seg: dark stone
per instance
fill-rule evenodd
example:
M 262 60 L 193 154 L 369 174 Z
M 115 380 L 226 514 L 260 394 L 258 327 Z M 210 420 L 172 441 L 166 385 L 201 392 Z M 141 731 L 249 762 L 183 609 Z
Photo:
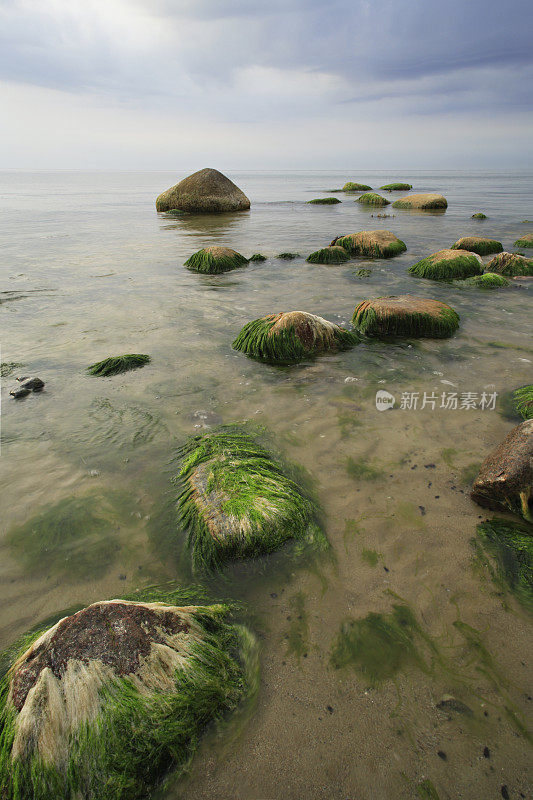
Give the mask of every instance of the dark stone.
M 15 389 L 10 392 L 10 395 L 14 397 L 15 399 L 19 399 L 24 397 L 30 394 L 30 389 L 25 388 L 21 388 L 19 389 Z
M 45 383 L 39 378 L 32 378 L 24 383 L 22 386 L 23 389 L 27 389 L 36 392 L 42 391 L 44 387 Z
M 437 704 L 437 709 L 447 711 L 449 710 L 469 716 L 473 716 L 473 710 L 461 701 L 450 695 L 445 695 Z

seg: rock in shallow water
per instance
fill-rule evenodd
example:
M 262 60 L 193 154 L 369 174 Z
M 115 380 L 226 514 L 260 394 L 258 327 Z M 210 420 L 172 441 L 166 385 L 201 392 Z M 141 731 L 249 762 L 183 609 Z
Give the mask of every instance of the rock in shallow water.
M 414 194 L 403 197 L 393 203 L 394 208 L 406 209 L 429 210 L 443 210 L 447 208 L 447 201 L 442 195 L 435 193 L 427 193 L 423 194 Z
M 217 170 L 210 168 L 205 168 L 189 176 L 159 195 L 156 201 L 156 210 L 161 211 L 178 210 L 190 212 L 214 213 L 246 210 L 250 208 L 250 201 L 242 191 L 228 178 Z
M 387 297 L 364 301 L 358 304 L 355 309 L 352 320 L 354 327 L 361 333 L 367 336 L 408 336 L 438 338 L 451 336 L 459 324 L 459 316 L 451 307 L 439 301 L 426 298 L 418 298 L 408 295 Z

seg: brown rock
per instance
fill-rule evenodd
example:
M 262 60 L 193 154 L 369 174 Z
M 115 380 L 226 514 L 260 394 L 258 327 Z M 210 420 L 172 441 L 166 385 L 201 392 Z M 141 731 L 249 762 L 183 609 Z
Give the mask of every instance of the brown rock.
M 157 197 L 156 202 L 156 211 L 182 210 L 180 211 L 207 213 L 230 212 L 250 209 L 250 201 L 242 191 L 227 177 L 215 169 L 206 168 L 189 176 Z

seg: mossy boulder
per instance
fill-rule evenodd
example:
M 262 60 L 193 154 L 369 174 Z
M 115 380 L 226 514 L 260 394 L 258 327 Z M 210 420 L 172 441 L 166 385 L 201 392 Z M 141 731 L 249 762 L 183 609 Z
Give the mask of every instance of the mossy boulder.
M 232 212 L 250 209 L 250 202 L 247 196 L 228 178 L 217 170 L 210 168 L 205 168 L 187 177 L 158 196 L 156 200 L 156 210 L 162 212 L 176 210 L 198 213 L 209 213 Z
M 419 298 L 406 295 L 385 297 L 363 301 L 356 306 L 353 316 L 352 322 L 357 331 L 364 335 L 373 337 L 386 336 L 399 336 L 441 338 L 450 337 L 459 326 L 459 316 L 451 307 L 439 301 L 426 298 Z
M 309 263 L 324 264 L 339 264 L 348 261 L 350 257 L 346 250 L 342 247 L 337 245 L 331 246 L 332 245 L 311 253 L 306 259 Z
M 356 182 L 348 182 L 343 186 L 342 191 L 347 192 L 353 192 L 366 191 L 371 190 L 372 187 L 368 186 L 368 185 Z
M 445 249 L 431 255 L 411 266 L 408 271 L 411 275 L 423 278 L 442 281 L 461 280 L 476 275 L 482 275 L 483 267 L 480 257 L 468 250 Z
M 487 219 L 487 215 L 486 215 L 482 212 L 477 212 L 473 214 L 471 218 L 474 219 L 478 219 L 482 220 Z
M 376 193 L 366 193 L 357 198 L 356 202 L 362 204 L 382 207 L 390 204 L 390 201 Z
M 292 252 L 286 251 L 288 252 L 284 252 L 277 254 L 276 258 L 283 260 L 294 260 L 294 259 L 299 257 L 299 253 Z
M 419 194 L 414 194 L 403 197 L 393 203 L 394 208 L 406 209 L 429 210 L 442 210 L 447 208 L 447 201 L 442 195 L 435 193 L 423 193 Z
M 232 348 L 252 357 L 269 363 L 286 364 L 296 363 L 321 353 L 348 349 L 358 343 L 358 337 L 352 332 L 346 330 L 318 316 L 305 312 L 294 311 L 269 315 L 246 324 L 233 343 Z
M 338 204 L 342 202 L 337 198 L 333 197 L 327 197 L 325 198 L 319 198 L 308 201 L 307 200 L 308 204 L 326 205 Z
M 529 248 L 533 248 L 533 233 L 529 233 L 522 236 L 514 242 L 514 247 Z
M 114 600 L 94 603 L 48 627 L 29 634 L 2 657 L 4 668 L 0 681 L 0 796 L 5 800 L 50 800 L 54 798 L 96 800 L 139 800 L 152 794 L 152 789 L 170 768 L 184 767 L 192 755 L 207 724 L 234 710 L 253 687 L 257 655 L 254 638 L 245 628 L 232 622 L 229 606 L 191 604 L 191 591 L 161 593 L 146 591 L 146 601 Z
M 338 237 L 332 241 L 331 245 L 335 245 L 343 247 L 351 255 L 358 255 L 377 258 L 387 258 L 396 256 L 403 252 L 407 249 L 405 243 L 397 238 L 391 231 L 385 230 L 375 230 L 373 231 L 361 231 L 357 233 Z
M 533 511 L 531 504 L 533 497 L 533 419 L 528 419 L 515 427 L 504 440 L 482 463 L 478 476 L 474 482 L 471 493 L 472 500 L 486 508 L 509 511 L 520 515 L 529 522 L 533 522 Z
M 501 243 L 495 240 L 483 237 L 462 237 L 453 244 L 451 248 L 453 250 L 460 250 L 473 252 L 481 256 L 504 251 Z
M 476 275 L 466 279 L 464 282 L 465 284 L 489 289 L 506 287 L 510 285 L 509 281 L 502 275 L 492 272 L 486 272 L 481 275 Z
M 151 361 L 150 356 L 145 354 L 127 354 L 114 357 L 109 357 L 88 367 L 87 370 L 92 375 L 100 377 L 105 377 L 122 373 L 143 367 Z
M 180 518 L 187 532 L 194 570 L 209 572 L 221 567 L 225 562 L 258 556 L 276 550 L 289 540 L 304 540 L 326 544 L 325 536 L 316 523 L 317 508 L 269 451 L 245 432 L 235 427 L 195 437 L 182 450 L 182 463 L 179 479 L 183 487 L 178 502 Z
M 249 260 L 252 262 L 262 262 L 267 260 L 266 256 L 260 253 L 256 253 L 251 256 Z
M 249 261 L 243 255 L 230 248 L 218 246 L 210 246 L 196 252 L 188 258 L 184 265 L 194 271 L 209 274 L 220 274 L 246 265 Z
M 487 266 L 487 270 L 492 272 L 511 277 L 520 276 L 533 276 L 533 260 L 529 259 L 519 254 L 506 252 L 501 252 L 492 259 Z
M 413 188 L 412 185 L 407 183 L 397 182 L 395 183 L 391 183 L 380 187 L 381 190 L 392 191 L 407 191 Z

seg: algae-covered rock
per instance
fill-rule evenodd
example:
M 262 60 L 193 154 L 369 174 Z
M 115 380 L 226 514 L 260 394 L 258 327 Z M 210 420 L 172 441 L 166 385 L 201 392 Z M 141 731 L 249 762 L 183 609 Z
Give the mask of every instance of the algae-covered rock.
M 525 605 L 529 608 L 533 608 L 533 527 L 505 519 L 493 518 L 482 523 L 477 526 L 478 541 L 483 549 L 484 553 L 493 559 L 495 566 L 495 570 L 490 562 L 486 564 L 493 579 L 499 584 L 509 589 Z
M 492 272 L 486 272 L 481 275 L 476 275 L 466 279 L 464 283 L 468 285 L 478 286 L 476 287 L 490 289 L 506 287 L 510 285 L 510 282 L 502 275 Z
M 319 198 L 308 201 L 307 200 L 308 204 L 326 205 L 338 204 L 342 202 L 337 198 L 333 197 L 327 197 L 325 198 Z
M 486 215 L 482 212 L 476 212 L 470 217 L 473 219 L 481 219 L 479 220 L 487 219 L 487 215 Z
M 474 482 L 470 498 L 480 505 L 495 510 L 504 510 L 519 514 L 529 522 L 533 522 L 533 513 L 531 505 L 533 486 L 533 419 L 528 419 L 515 427 L 504 440 L 482 463 L 478 476 Z
M 211 571 L 232 560 L 254 557 L 276 550 L 289 540 L 305 540 L 325 546 L 326 540 L 316 521 L 317 508 L 266 449 L 245 432 L 236 427 L 193 438 L 182 451 L 183 460 L 179 477 L 183 487 L 178 502 L 179 515 L 188 535 L 188 542 L 195 571 Z
M 483 271 L 483 265 L 479 256 L 467 250 L 443 249 L 423 259 L 410 267 L 408 272 L 415 276 L 432 280 L 444 281 L 461 280 L 476 275 L 481 275 Z
M 299 253 L 292 252 L 286 251 L 288 252 L 284 252 L 277 254 L 276 258 L 284 260 L 294 260 L 294 259 L 299 257 Z
M 246 265 L 249 260 L 231 248 L 216 246 L 211 246 L 200 250 L 189 257 L 185 263 L 185 266 L 192 270 L 206 274 L 220 274 Z
M 331 246 L 329 246 L 321 249 L 310 254 L 306 259 L 309 263 L 324 264 L 337 264 L 345 262 L 349 260 L 349 255 L 343 247 L 337 245 Z
M 358 337 L 354 333 L 346 330 L 318 316 L 303 311 L 293 311 L 269 315 L 246 324 L 233 343 L 233 348 L 254 358 L 271 363 L 286 364 L 296 363 L 321 353 L 331 351 L 346 350 L 358 343 Z
M 398 182 L 396 183 L 391 183 L 380 187 L 381 190 L 394 191 L 407 191 L 413 188 L 410 184 L 406 183 Z
M 372 231 L 364 231 L 339 237 L 333 240 L 331 244 L 343 247 L 351 255 L 359 255 L 378 258 L 388 258 L 398 255 L 407 249 L 405 243 L 397 238 L 391 231 L 385 230 L 376 230 Z
M 514 246 L 516 247 L 529 248 L 533 248 L 533 233 L 529 233 L 522 236 L 514 242 Z
M 379 207 L 385 206 L 390 204 L 390 201 L 375 193 L 365 193 L 358 198 L 355 202 L 366 205 L 381 206 Z
M 159 195 L 156 200 L 156 209 L 161 212 L 175 210 L 190 212 L 213 213 L 245 210 L 250 208 L 250 201 L 242 191 L 228 178 L 217 170 L 209 168 L 205 168 L 187 177 L 174 186 Z
M 533 419 L 533 384 L 522 386 L 510 391 L 499 394 L 499 408 L 500 412 L 505 418 L 516 421 L 522 419 Z
M 357 331 L 364 335 L 373 337 L 386 336 L 398 336 L 442 338 L 451 336 L 459 326 L 459 316 L 451 307 L 439 301 L 426 298 L 417 298 L 409 295 L 378 298 L 374 300 L 363 301 L 357 305 L 354 311 L 352 322 Z
M 424 194 L 414 194 L 403 197 L 393 203 L 393 208 L 407 209 L 430 210 L 439 210 L 446 209 L 448 204 L 446 200 L 442 195 L 435 193 L 426 193 Z
M 451 250 L 464 250 L 476 253 L 481 256 L 503 251 L 502 243 L 495 240 L 483 237 L 462 237 L 452 245 Z
M 343 186 L 342 191 L 347 192 L 351 192 L 366 191 L 371 190 L 372 187 L 368 186 L 368 185 L 356 182 L 348 182 Z
M 533 260 L 529 259 L 519 254 L 506 252 L 501 252 L 492 259 L 487 266 L 487 270 L 492 272 L 511 277 L 520 276 L 533 276 Z
M 249 260 L 252 262 L 262 262 L 268 259 L 267 258 L 267 257 L 260 253 L 256 253 L 251 256 Z
M 87 371 L 94 376 L 103 377 L 119 374 L 136 369 L 141 368 L 151 361 L 150 356 L 145 354 L 127 354 L 114 357 L 109 357 L 88 367 Z
M 117 599 L 93 604 L 49 627 L 28 635 L 3 658 L 5 667 L 0 684 L 0 796 L 5 800 L 126 800 L 139 800 L 147 796 L 169 768 L 184 766 L 195 750 L 205 726 L 236 708 L 241 700 L 254 688 L 256 654 L 255 639 L 246 629 L 232 622 L 228 605 L 191 605 L 191 591 L 161 592 L 149 591 L 140 594 L 141 601 Z

